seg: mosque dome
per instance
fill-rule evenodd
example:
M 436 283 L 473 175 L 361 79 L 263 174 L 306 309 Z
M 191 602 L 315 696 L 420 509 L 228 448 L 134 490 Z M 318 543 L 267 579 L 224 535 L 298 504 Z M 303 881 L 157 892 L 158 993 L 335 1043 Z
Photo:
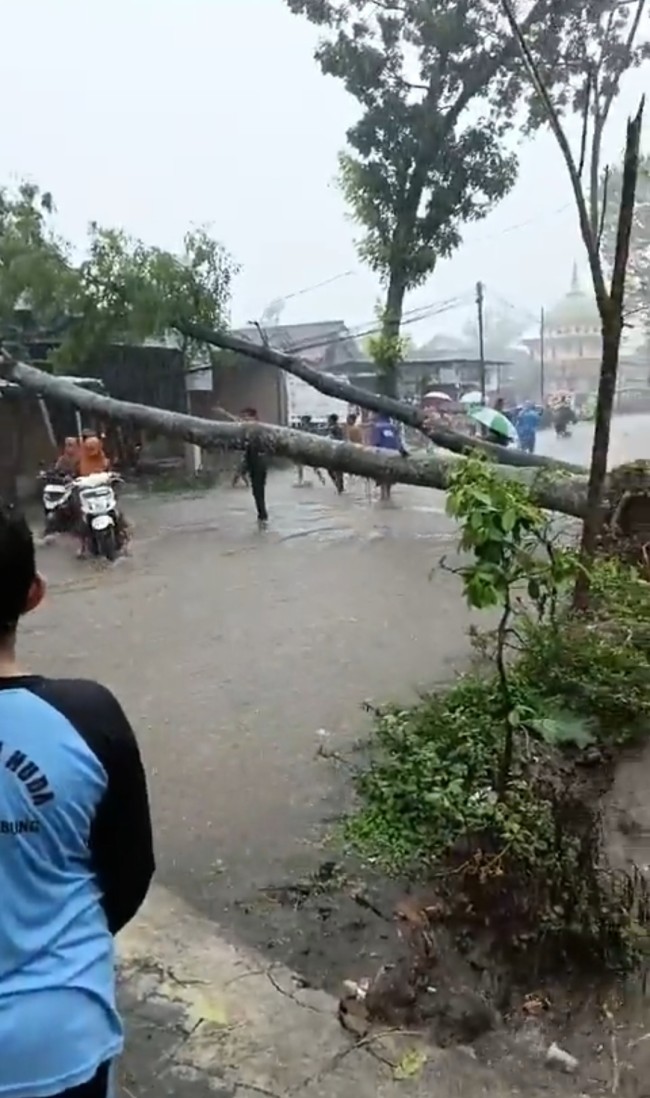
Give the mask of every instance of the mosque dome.
M 571 287 L 568 293 L 546 313 L 546 327 L 548 332 L 552 334 L 600 334 L 601 324 L 599 313 L 593 293 L 583 291 L 580 287 L 577 270 L 577 265 L 574 264 Z

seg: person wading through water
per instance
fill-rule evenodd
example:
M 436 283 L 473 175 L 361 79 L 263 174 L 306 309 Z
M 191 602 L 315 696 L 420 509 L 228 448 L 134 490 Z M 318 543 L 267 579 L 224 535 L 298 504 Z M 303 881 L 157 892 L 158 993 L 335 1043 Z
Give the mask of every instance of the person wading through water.
M 268 524 L 268 515 L 266 504 L 267 458 L 259 443 L 255 440 L 251 440 L 245 445 L 244 456 L 244 465 L 249 479 L 257 513 L 257 518 L 260 528 L 265 528 Z M 242 411 L 241 416 L 243 420 L 252 423 L 259 422 L 258 414 L 256 408 L 248 407 Z
M 337 413 L 333 413 L 328 416 L 327 427 L 327 436 L 333 440 L 340 441 L 344 441 L 344 433 L 339 421 L 339 417 Z M 343 471 L 337 470 L 330 470 L 328 472 L 338 494 L 342 494 L 345 488 Z
M 379 412 L 374 414 L 371 430 L 370 445 L 378 449 L 407 456 L 407 453 L 403 445 L 400 432 L 386 413 Z M 390 502 L 392 485 L 390 479 L 385 479 L 378 482 L 380 490 L 380 500 L 385 503 Z
M 300 419 L 298 429 L 307 433 L 316 434 L 317 430 L 311 415 L 305 413 Z M 304 487 L 306 483 L 304 479 L 304 466 L 301 464 L 297 464 L 297 480 L 296 487 Z M 325 479 L 322 472 L 319 468 L 314 468 L 314 472 L 321 484 L 325 485 Z
M 0 506 L 0 723 L 2 746 L 0 773 L 0 862 L 2 883 L 0 917 L 0 1098 L 108 1098 L 111 1067 L 123 1048 L 123 1032 L 116 1005 L 114 936 L 135 916 L 147 893 L 154 871 L 153 840 L 145 776 L 135 736 L 116 698 L 95 681 L 52 679 L 22 670 L 16 660 L 16 631 L 20 619 L 40 605 L 46 588 L 36 569 L 33 539 L 26 521 L 15 510 Z

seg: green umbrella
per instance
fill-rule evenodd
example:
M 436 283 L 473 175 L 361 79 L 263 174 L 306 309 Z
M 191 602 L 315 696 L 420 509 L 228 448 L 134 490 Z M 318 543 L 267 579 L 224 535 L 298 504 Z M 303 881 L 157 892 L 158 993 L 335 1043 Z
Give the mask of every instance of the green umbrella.
M 518 443 L 519 439 L 516 431 L 513 425 L 510 421 L 503 413 L 493 409 L 484 407 L 479 409 L 471 410 L 468 414 L 470 418 L 486 427 L 489 430 L 501 435 L 505 438 L 514 443 Z

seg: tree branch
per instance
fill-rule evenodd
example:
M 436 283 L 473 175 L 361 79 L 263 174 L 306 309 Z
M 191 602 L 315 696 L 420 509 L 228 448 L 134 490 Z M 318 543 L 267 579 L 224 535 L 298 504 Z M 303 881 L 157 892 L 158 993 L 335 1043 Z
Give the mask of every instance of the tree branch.
M 578 176 L 581 180 L 584 167 L 587 147 L 588 129 L 592 90 L 592 74 L 590 69 L 587 75 L 585 87 L 585 101 L 583 111 L 583 115 L 579 159 L 577 169 Z
M 600 57 L 593 73 L 593 104 L 594 126 L 590 160 L 590 185 L 589 194 L 592 231 L 596 239 L 596 247 L 599 254 L 602 231 L 598 226 L 604 224 L 607 196 L 604 189 L 600 214 L 598 210 L 598 196 L 603 132 L 623 74 L 629 67 L 635 40 L 646 4 L 646 0 L 637 0 L 636 10 L 628 31 L 626 40 L 617 58 L 616 65 L 608 92 L 601 100 L 600 85 L 600 77 L 613 28 L 618 5 L 613 4 L 610 10 L 602 43 Z
M 627 38 L 618 59 L 617 69 L 608 94 L 603 102 L 601 113 L 603 124 L 607 120 L 610 110 L 619 88 L 619 82 L 623 74 L 629 67 L 631 55 L 647 0 L 637 0 L 637 7 L 629 29 Z M 613 17 L 617 6 L 613 3 L 604 41 L 605 43 L 613 25 Z
M 562 126 L 559 115 L 552 101 L 538 67 L 525 39 L 524 34 L 517 21 L 511 0 L 501 0 L 504 12 L 521 52 L 532 83 L 544 106 L 550 126 L 562 153 L 568 172 L 578 212 L 581 233 L 588 257 L 597 302 L 601 319 L 607 311 L 609 301 L 602 268 L 596 245 L 595 231 L 593 232 L 585 198 L 580 179 L 568 139 Z
M 501 464 L 552 469 L 562 469 L 579 474 L 586 472 L 581 467 L 491 444 L 432 423 L 420 408 L 387 397 L 315 369 L 296 356 L 250 342 L 225 331 L 217 331 L 196 323 L 179 323 L 176 329 L 194 339 L 276 367 L 294 375 L 324 394 L 375 412 L 383 412 L 396 420 L 420 431 L 435 444 L 454 453 L 461 454 L 472 448 L 479 450 Z
M 597 236 L 597 246 L 599 253 L 604 229 L 606 215 L 608 195 L 610 170 L 608 164 L 605 169 L 603 185 L 602 201 Z
M 28 391 L 75 407 L 98 417 L 131 424 L 163 435 L 180 438 L 206 449 L 242 450 L 248 442 L 255 441 L 265 452 L 313 467 L 339 470 L 368 478 L 446 490 L 456 460 L 430 456 L 425 459 L 403 458 L 353 444 L 339 443 L 303 432 L 262 424 L 217 422 L 189 415 L 118 400 L 97 394 L 76 384 L 18 361 L 3 349 L 0 355 L 0 374 Z M 530 469 L 499 469 L 499 474 L 527 485 L 535 501 L 544 508 L 579 517 L 583 514 L 586 495 L 586 477 L 562 475 L 555 481 Z
M 620 317 L 622 313 L 627 265 L 631 235 L 634 217 L 636 189 L 639 163 L 640 142 L 645 101 L 645 97 L 642 97 L 636 117 L 628 120 L 624 162 L 621 186 L 621 194 L 610 295 L 615 314 Z
M 450 133 L 462 113 L 471 101 L 491 79 L 498 70 L 515 50 L 516 42 L 509 40 L 495 53 L 485 53 L 483 57 L 476 58 L 471 67 L 471 78 L 467 79 L 461 92 L 446 116 L 443 136 Z M 545 0 L 537 0 L 521 24 L 520 33 L 525 34 L 539 19 L 545 15 L 547 7 Z

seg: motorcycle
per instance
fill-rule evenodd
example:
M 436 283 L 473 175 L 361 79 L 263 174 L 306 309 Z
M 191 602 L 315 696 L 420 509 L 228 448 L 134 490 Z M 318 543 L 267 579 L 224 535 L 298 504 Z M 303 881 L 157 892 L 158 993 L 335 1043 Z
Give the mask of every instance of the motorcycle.
M 70 477 L 52 470 L 45 470 L 39 476 L 39 480 L 42 485 L 42 503 L 44 522 L 43 536 L 46 537 L 53 534 L 71 532 L 75 524 L 75 509 L 73 497 L 74 483 Z
M 122 478 L 116 473 L 100 473 L 76 478 L 74 486 L 77 497 L 80 517 L 80 530 L 83 548 L 93 556 L 104 557 L 110 561 L 115 560 L 126 541 L 125 526 L 118 509 L 115 485 L 122 482 Z

